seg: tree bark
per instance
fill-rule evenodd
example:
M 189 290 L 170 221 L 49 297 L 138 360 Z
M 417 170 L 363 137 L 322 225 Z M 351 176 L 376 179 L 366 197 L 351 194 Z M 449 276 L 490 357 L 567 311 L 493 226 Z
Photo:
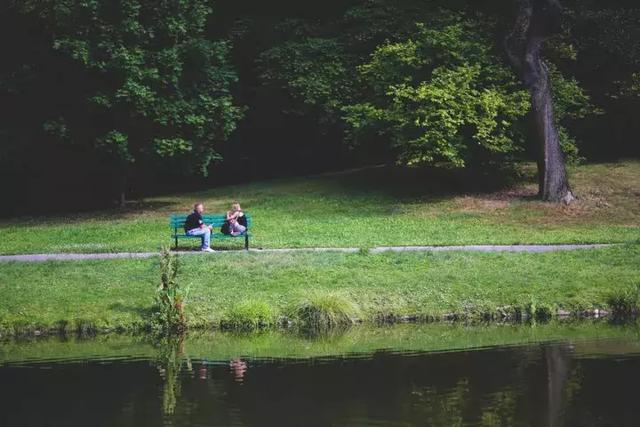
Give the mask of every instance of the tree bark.
M 128 174 L 128 169 L 126 163 L 122 163 L 120 168 L 121 174 L 120 173 L 119 198 L 119 204 L 120 208 L 124 208 L 126 205 L 126 196 L 128 181 L 127 172 Z
M 558 0 L 516 0 L 518 8 L 514 26 L 506 40 L 506 50 L 511 62 L 520 75 L 522 81 L 531 94 L 532 113 L 537 137 L 541 146 L 542 155 L 539 161 L 539 195 L 544 201 L 571 203 L 575 198 L 569 186 L 564 159 L 554 118 L 552 95 L 548 71 L 541 56 L 541 51 L 545 40 L 559 30 L 562 10 Z

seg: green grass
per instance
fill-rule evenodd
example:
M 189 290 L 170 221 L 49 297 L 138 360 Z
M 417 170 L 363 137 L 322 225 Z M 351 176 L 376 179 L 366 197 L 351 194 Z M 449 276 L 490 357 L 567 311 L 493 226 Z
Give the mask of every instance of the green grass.
M 254 217 L 253 247 L 371 247 L 381 245 L 419 245 L 628 242 L 640 240 L 640 161 L 626 161 L 620 163 L 579 166 L 570 170 L 572 186 L 581 200 L 569 207 L 547 204 L 535 200 L 536 188 L 529 165 L 522 181 L 508 188 L 479 191 L 473 182 L 459 182 L 455 175 L 408 169 L 379 168 L 293 179 L 285 179 L 225 187 L 194 193 L 148 198 L 125 209 L 77 214 L 60 217 L 24 217 L 0 222 L 0 254 L 70 252 L 153 251 L 169 243 L 168 215 L 173 212 L 188 213 L 194 201 L 203 200 L 209 212 L 223 212 L 233 200 L 239 200 Z M 241 247 L 241 242 L 225 243 L 221 246 Z M 186 247 L 196 242 L 182 242 Z
M 381 254 L 301 253 L 290 254 L 229 252 L 212 255 L 181 255 L 180 283 L 188 292 L 186 310 L 190 327 L 207 327 L 246 322 L 247 326 L 270 326 L 286 317 L 297 323 L 306 323 L 305 308 L 314 307 L 321 321 L 331 322 L 344 316 L 368 320 L 400 316 L 439 317 L 453 312 L 462 317 L 478 319 L 488 316 L 515 315 L 519 312 L 555 314 L 558 309 L 576 312 L 592 308 L 609 308 L 611 303 L 623 301 L 626 307 L 640 302 L 632 299 L 640 284 L 640 244 L 610 248 L 538 254 L 518 253 L 385 253 Z M 158 259 L 127 260 L 29 263 L 5 263 L 0 266 L 0 294 L 4 298 L 0 308 L 0 329 L 6 334 L 17 334 L 37 329 L 88 330 L 140 329 L 149 322 L 155 289 L 159 280 Z
M 232 305 L 226 312 L 221 324 L 224 328 L 238 330 L 252 330 L 276 325 L 277 319 L 277 315 L 275 309 L 265 301 L 246 299 L 236 304 Z
M 298 319 L 304 329 L 311 330 L 322 330 L 333 329 L 352 324 L 362 316 L 357 305 L 348 298 L 341 294 L 330 292 L 325 293 L 311 292 L 307 298 L 296 306 L 296 310 L 291 317 Z

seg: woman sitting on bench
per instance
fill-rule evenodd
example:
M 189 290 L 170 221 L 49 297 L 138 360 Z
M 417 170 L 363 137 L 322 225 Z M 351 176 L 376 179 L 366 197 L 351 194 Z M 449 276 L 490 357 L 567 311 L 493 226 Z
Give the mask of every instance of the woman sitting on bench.
M 232 205 L 231 210 L 227 212 L 226 216 L 226 220 L 224 224 L 221 229 L 222 233 L 229 235 L 236 236 L 243 234 L 246 230 L 247 226 L 247 221 L 239 203 L 235 201 Z

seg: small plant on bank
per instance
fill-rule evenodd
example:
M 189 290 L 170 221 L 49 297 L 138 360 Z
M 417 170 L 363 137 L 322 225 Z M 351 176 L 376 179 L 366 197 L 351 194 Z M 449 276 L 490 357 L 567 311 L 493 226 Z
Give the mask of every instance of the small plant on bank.
M 157 309 L 154 323 L 165 332 L 180 332 L 186 330 L 186 319 L 184 310 L 186 293 L 181 290 L 177 279 L 179 263 L 176 255 L 170 252 L 168 248 L 164 247 L 161 251 L 160 256 L 160 284 L 156 293 L 156 305 Z
M 245 300 L 236 305 L 229 310 L 220 324 L 224 328 L 240 330 L 252 330 L 266 327 L 274 325 L 276 321 L 276 314 L 273 308 L 265 302 L 257 300 Z
M 523 312 L 530 321 L 534 323 L 538 321 L 543 322 L 550 320 L 557 312 L 556 308 L 549 304 L 538 301 L 535 297 L 531 297 L 530 301 L 524 305 L 524 309 Z
M 637 284 L 633 287 L 618 291 L 610 295 L 607 302 L 613 314 L 614 318 L 625 319 L 640 315 L 640 285 Z
M 302 302 L 298 307 L 296 311 L 296 315 L 299 321 L 300 325 L 304 328 L 316 330 L 324 330 L 342 326 L 347 326 L 353 324 L 359 316 L 359 311 L 356 305 L 351 301 L 340 295 L 332 293 L 312 295 L 308 300 Z

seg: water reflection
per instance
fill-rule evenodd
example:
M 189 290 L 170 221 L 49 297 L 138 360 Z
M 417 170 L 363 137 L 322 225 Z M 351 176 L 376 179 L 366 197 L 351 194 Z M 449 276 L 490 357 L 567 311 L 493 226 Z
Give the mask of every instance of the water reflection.
M 181 389 L 180 376 L 193 371 L 190 359 L 185 356 L 184 345 L 185 347 L 185 335 L 178 336 L 169 336 L 157 338 L 158 346 L 158 355 L 156 359 L 155 364 L 163 381 L 162 401 L 164 414 L 173 414 L 175 410 L 176 405 Z
M 231 361 L 229 365 L 233 374 L 235 379 L 238 383 L 242 383 L 245 374 L 248 368 L 247 363 L 240 358 L 236 358 Z
M 567 338 L 556 337 L 550 341 L 500 345 L 450 351 L 426 351 L 447 338 L 451 342 L 489 342 L 484 330 L 471 328 L 461 329 L 406 327 L 369 331 L 348 331 L 342 336 L 317 337 L 312 339 L 290 336 L 254 336 L 171 337 L 153 346 L 138 341 L 136 350 L 149 356 L 94 358 L 17 363 L 0 364 L 0 426 L 26 425 L 219 426 L 321 426 L 472 425 L 486 426 L 507 425 L 548 426 L 637 425 L 640 408 L 635 401 L 636 382 L 640 376 L 640 342 L 637 329 L 601 329 L 592 325 L 598 338 L 581 339 L 583 325 L 563 329 Z M 378 349 L 355 353 L 342 351 L 346 348 L 367 348 L 373 341 Z M 109 343 L 109 351 L 122 351 L 124 343 Z M 513 331 L 499 330 L 503 340 Z M 275 341 L 287 348 L 271 347 Z M 528 336 L 530 329 L 517 332 Z M 366 336 L 366 343 L 356 341 Z M 538 329 L 535 334 L 550 332 Z M 70 352 L 70 343 L 63 343 Z M 265 357 L 270 353 L 279 357 Z

